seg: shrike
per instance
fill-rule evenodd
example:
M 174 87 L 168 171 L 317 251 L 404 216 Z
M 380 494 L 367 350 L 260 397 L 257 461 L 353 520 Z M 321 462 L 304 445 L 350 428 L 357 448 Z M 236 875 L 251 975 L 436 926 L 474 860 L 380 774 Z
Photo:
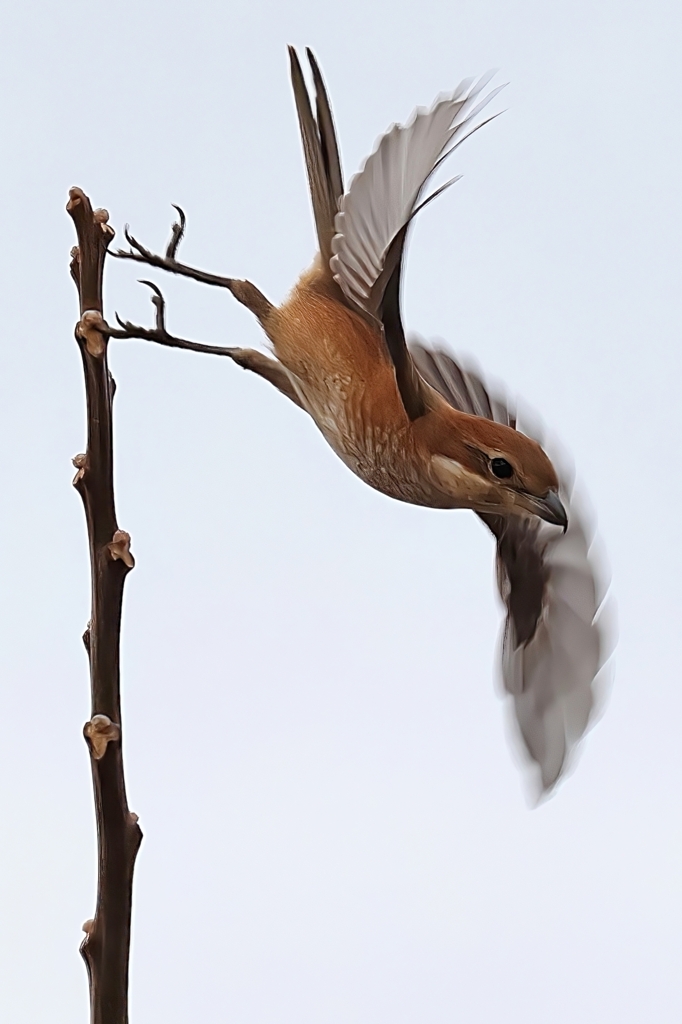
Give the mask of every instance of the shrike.
M 431 508 L 474 510 L 496 540 L 498 587 L 507 611 L 501 646 L 501 673 L 527 754 L 537 766 L 543 792 L 553 789 L 590 720 L 594 703 L 594 683 L 605 657 L 603 633 L 597 621 L 600 599 L 588 553 L 589 541 L 579 515 L 569 507 L 569 487 L 539 443 L 516 428 L 515 416 L 504 401 L 491 396 L 477 373 L 463 369 L 450 354 L 406 339 L 400 307 L 401 274 L 408 228 L 415 214 L 457 179 L 424 196 L 425 187 L 434 172 L 481 123 L 478 115 L 499 90 L 485 91 L 492 76 L 462 82 L 452 94 L 439 96 L 430 109 L 419 108 L 406 125 L 393 125 L 381 138 L 360 172 L 345 186 L 330 103 L 317 61 L 307 50 L 315 93 L 314 110 L 296 52 L 290 47 L 291 74 L 319 248 L 311 267 L 304 272 L 283 304 L 276 308 L 250 282 L 221 279 L 237 298 L 255 313 L 271 344 L 275 360 L 246 349 L 222 350 L 241 365 L 264 377 L 309 414 L 335 453 L 364 482 L 395 499 Z M 120 254 L 196 278 L 198 273 L 176 262 L 174 242 L 165 258 L 153 256 L 128 235 L 136 252 Z M 186 347 L 203 348 L 165 336 L 124 324 L 128 334 Z

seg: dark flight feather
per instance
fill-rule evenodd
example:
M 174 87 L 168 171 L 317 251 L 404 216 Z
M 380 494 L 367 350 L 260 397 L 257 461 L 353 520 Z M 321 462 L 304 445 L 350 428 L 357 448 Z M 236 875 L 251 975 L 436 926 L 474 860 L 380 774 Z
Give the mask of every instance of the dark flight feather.
M 501 675 L 506 690 L 513 700 L 516 721 L 528 754 L 539 767 L 544 792 L 555 786 L 573 750 L 587 729 L 595 703 L 596 678 L 609 652 L 598 616 L 603 603 L 597 585 L 594 566 L 589 556 L 590 536 L 575 507 L 568 508 L 569 527 L 566 533 L 535 518 L 478 514 L 496 538 L 498 588 L 506 610 L 501 649 Z M 429 349 L 417 340 L 410 340 L 410 351 L 422 378 L 456 409 L 516 428 L 515 415 L 503 399 L 491 398 L 483 381 L 473 370 L 466 371 L 446 351 Z M 568 485 L 560 480 L 565 505 L 569 505 Z

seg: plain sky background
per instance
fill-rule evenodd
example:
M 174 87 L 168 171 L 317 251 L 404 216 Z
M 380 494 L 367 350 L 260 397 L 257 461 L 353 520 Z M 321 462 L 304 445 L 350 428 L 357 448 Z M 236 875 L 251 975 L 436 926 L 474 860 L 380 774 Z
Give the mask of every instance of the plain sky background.
M 409 508 L 371 491 L 345 470 L 304 415 L 266 385 L 225 361 L 128 341 L 112 345 L 119 524 L 131 533 L 137 566 L 127 582 L 122 651 L 128 796 L 145 833 L 136 874 L 131 991 L 131 1022 L 225 1021 L 231 1024 L 677 1024 L 682 1018 L 682 876 L 679 520 L 682 497 L 680 218 L 680 3 L 547 0 L 217 2 L 15 3 L 1 17 L 2 193 L 0 400 L 2 523 L 0 743 L 0 1019 L 12 1024 L 63 1024 L 87 1020 L 86 973 L 76 949 L 94 906 L 95 841 L 88 755 L 80 732 L 90 710 L 86 660 L 80 637 L 88 617 L 89 587 L 84 519 L 70 460 L 85 444 L 82 371 L 73 335 L 77 298 L 67 270 L 74 229 L 63 209 L 72 184 L 109 209 L 120 240 L 125 221 L 154 249 L 165 245 L 175 201 L 190 221 L 182 258 L 216 272 L 248 277 L 278 302 L 313 256 L 313 232 L 284 44 L 314 47 L 331 90 L 347 173 L 354 173 L 380 133 L 465 77 L 500 66 L 507 113 L 465 145 L 447 170 L 465 178 L 420 216 L 410 247 L 404 297 L 407 327 L 446 339 L 534 406 L 573 456 L 611 566 L 620 630 L 613 693 L 605 715 L 588 736 L 578 768 L 547 804 L 530 810 L 493 677 L 500 611 L 494 591 L 491 541 L 473 515 Z M 228 294 L 157 276 L 167 293 L 170 330 L 209 343 L 259 345 L 258 325 Z M 137 268 L 109 261 L 106 312 L 150 323 L 152 311 Z

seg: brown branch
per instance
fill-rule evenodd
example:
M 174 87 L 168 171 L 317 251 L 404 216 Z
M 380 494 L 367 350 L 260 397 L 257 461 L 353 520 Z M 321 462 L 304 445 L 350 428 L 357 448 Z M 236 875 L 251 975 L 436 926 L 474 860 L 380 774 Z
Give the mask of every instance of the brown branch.
M 92 592 L 91 617 L 83 639 L 89 656 L 91 688 L 91 717 L 83 729 L 91 758 L 98 840 L 98 884 L 95 917 L 83 926 L 86 936 L 80 948 L 89 973 L 91 1024 L 128 1024 L 128 983 L 133 871 L 142 835 L 136 816 L 128 809 L 123 768 L 119 660 L 121 613 L 125 578 L 133 565 L 129 535 L 117 527 L 113 482 L 112 405 L 114 386 L 107 364 L 108 338 L 102 316 L 102 286 L 104 259 L 114 233 L 105 210 L 93 210 L 89 200 L 79 188 L 71 189 L 67 209 L 75 224 L 79 244 L 72 252 L 71 272 L 79 292 L 81 318 L 75 329 L 84 367 L 87 408 L 87 451 L 73 460 L 77 469 L 74 484 L 84 503 L 89 542 Z
M 186 216 L 180 207 L 174 206 L 179 215 L 179 221 L 173 224 L 171 230 L 171 237 L 164 256 L 154 253 L 141 244 L 130 232 L 127 224 L 124 230 L 124 235 L 131 248 L 127 250 L 120 249 L 112 253 L 116 258 L 135 261 L 209 285 L 229 290 L 237 300 L 248 308 L 263 324 L 273 310 L 273 306 L 254 284 L 248 281 L 235 279 L 206 272 L 180 262 L 176 258 L 177 250 L 185 231 Z

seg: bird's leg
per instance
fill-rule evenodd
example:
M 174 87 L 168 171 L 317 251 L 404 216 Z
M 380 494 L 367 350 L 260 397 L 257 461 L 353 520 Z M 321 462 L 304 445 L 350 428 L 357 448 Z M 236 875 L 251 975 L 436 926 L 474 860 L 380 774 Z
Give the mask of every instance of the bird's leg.
M 186 216 L 180 207 L 174 206 L 180 218 L 172 225 L 170 241 L 163 256 L 153 253 L 136 240 L 126 225 L 124 235 L 131 248 L 127 250 L 119 250 L 111 254 L 117 258 L 136 261 L 210 285 L 227 289 L 264 324 L 274 307 L 255 285 L 248 281 L 230 278 L 205 272 L 178 261 L 176 257 L 179 244 L 184 235 L 186 223 Z
M 256 350 L 240 348 L 208 345 L 173 336 L 167 331 L 165 321 L 165 302 L 162 292 L 153 282 L 143 281 L 153 292 L 152 301 L 156 310 L 156 324 L 154 328 L 146 328 L 121 319 L 117 313 L 116 318 L 120 328 L 112 328 L 102 320 L 98 328 L 102 334 L 112 338 L 146 340 L 170 347 L 208 354 L 226 356 L 242 367 L 266 379 L 298 406 L 302 407 L 301 403 L 289 375 L 281 363 Z
M 231 356 L 234 362 L 267 380 L 300 408 L 304 408 L 289 375 L 280 362 L 265 355 L 257 350 L 249 349 L 233 348 Z
M 156 326 L 151 330 L 117 318 L 120 330 L 105 325 L 105 333 L 114 338 L 133 338 L 152 341 L 170 347 L 229 357 L 240 366 L 253 372 L 267 380 L 301 408 L 301 403 L 287 372 L 279 362 L 255 350 L 207 345 L 175 337 L 167 331 L 165 323 L 165 301 L 159 288 L 152 282 L 144 281 L 154 292 L 152 301 L 156 308 Z M 274 307 L 255 285 L 248 281 L 229 278 L 205 272 L 177 261 L 177 251 L 185 232 L 186 218 L 182 208 L 175 206 L 179 218 L 171 227 L 171 237 L 163 256 L 153 253 L 136 240 L 126 226 L 125 235 L 131 249 L 111 253 L 118 258 L 136 261 L 210 285 L 227 289 L 236 299 L 250 310 L 264 327 Z

